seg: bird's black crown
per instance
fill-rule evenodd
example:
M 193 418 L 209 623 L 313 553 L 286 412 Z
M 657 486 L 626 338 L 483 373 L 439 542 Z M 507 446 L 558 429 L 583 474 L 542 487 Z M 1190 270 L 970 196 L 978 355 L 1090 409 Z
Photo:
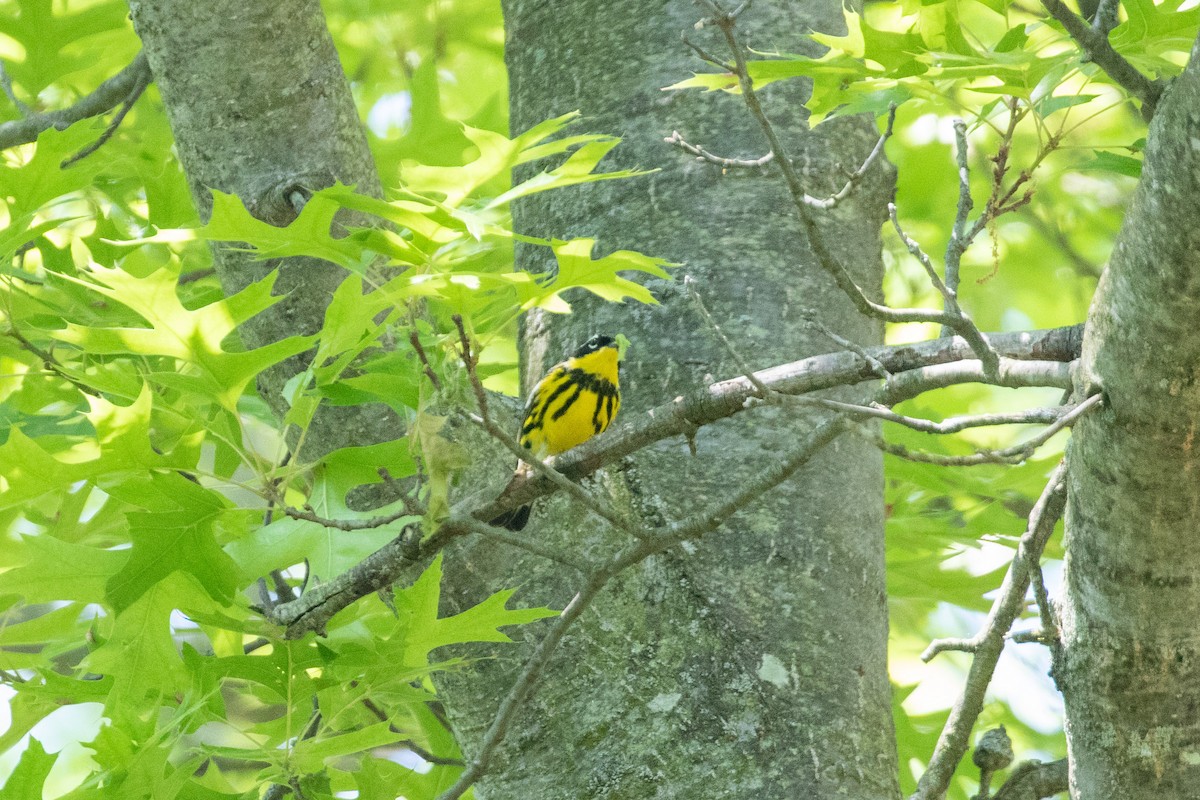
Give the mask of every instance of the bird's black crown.
M 583 344 L 579 346 L 573 354 L 573 358 L 580 358 L 600 350 L 607 347 L 618 347 L 614 338 L 606 335 L 594 335 Z

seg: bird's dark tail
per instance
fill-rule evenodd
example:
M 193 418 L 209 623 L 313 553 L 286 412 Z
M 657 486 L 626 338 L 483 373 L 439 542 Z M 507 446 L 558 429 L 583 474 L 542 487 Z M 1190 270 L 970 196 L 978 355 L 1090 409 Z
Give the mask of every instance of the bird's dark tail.
M 512 531 L 520 531 L 524 529 L 530 517 L 531 508 L 531 504 L 526 504 L 502 514 L 490 520 L 490 524 L 496 526 L 505 528 Z

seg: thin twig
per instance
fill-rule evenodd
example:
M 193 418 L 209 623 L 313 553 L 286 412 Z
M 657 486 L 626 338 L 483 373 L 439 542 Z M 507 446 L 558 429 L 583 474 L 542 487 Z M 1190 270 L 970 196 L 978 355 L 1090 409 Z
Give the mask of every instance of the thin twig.
M 1005 643 L 1005 637 L 1023 607 L 1030 581 L 1029 562 L 1042 552 L 1065 508 L 1066 499 L 1065 460 L 1056 467 L 1029 516 L 1028 524 L 1017 553 L 1010 566 L 980 634 L 970 640 L 973 658 L 963 690 L 952 708 L 926 770 L 909 800 L 937 800 L 943 796 L 956 769 L 967 749 L 971 732 L 983 706 L 983 701 Z M 948 647 L 935 642 L 920 657 L 926 662 Z
M 435 372 L 421 343 L 418 332 L 415 329 L 410 332 L 410 343 L 422 364 L 426 375 L 436 390 L 441 391 L 442 385 L 440 380 Z
M 0 87 L 23 118 L 33 113 L 33 109 L 18 98 L 13 87 L 11 76 L 8 73 L 4 61 L 0 58 Z
M 80 391 L 94 397 L 101 397 L 101 392 L 71 375 L 59 362 L 52 353 L 43 349 L 24 336 L 10 320 L 10 327 L 5 333 L 19 343 L 21 347 L 42 361 L 44 367 L 50 372 L 73 385 Z
M 817 198 L 805 193 L 804 203 L 813 209 L 827 211 L 836 207 L 851 194 L 883 151 L 883 146 L 892 135 L 896 117 L 896 104 L 892 103 L 888 108 L 888 121 L 879 139 L 860 167 L 847 176 L 846 184 L 827 198 Z M 773 151 L 756 158 L 728 158 L 714 154 L 696 144 L 691 144 L 677 131 L 673 131 L 663 142 L 671 144 L 703 161 L 727 169 L 760 169 L 776 159 Z
M 804 201 L 811 209 L 828 210 L 836 207 L 851 194 L 883 151 L 887 140 L 892 136 L 897 106 L 893 103 L 889 107 L 885 128 L 871 152 L 859 167 L 847 176 L 847 180 L 841 189 L 828 197 L 820 198 L 805 194 Z M 678 131 L 672 131 L 671 136 L 664 138 L 665 142 L 674 145 L 704 161 L 726 168 L 762 168 L 775 160 L 775 152 L 769 152 L 757 158 L 749 159 L 728 158 L 716 155 L 702 147 L 688 142 Z
M 1119 85 L 1142 102 L 1142 116 L 1148 120 L 1152 117 L 1163 89 L 1161 81 L 1149 79 L 1141 73 L 1113 48 L 1108 39 L 1107 32 L 1101 33 L 1072 11 L 1060 0 L 1042 0 L 1042 4 L 1053 17 L 1061 23 L 1068 33 L 1080 46 L 1091 60 L 1095 63 Z
M 454 784 L 439 796 L 438 800 L 457 800 L 486 772 L 492 757 L 504 738 L 516 714 L 537 685 L 538 679 L 549 662 L 564 634 L 612 578 L 627 566 L 622 559 L 591 576 L 556 620 L 526 663 L 498 709 L 488 730 L 480 742 L 477 752 Z
M 538 556 L 564 565 L 588 575 L 595 568 L 553 548 L 543 545 L 530 537 L 515 535 L 505 529 L 485 523 L 468 516 L 455 516 L 452 520 L 452 524 L 462 527 L 481 536 L 495 540 Z
M 895 203 L 888 203 L 889 217 L 900 240 L 923 268 L 932 285 L 942 296 L 946 305 L 956 304 L 955 295 L 938 274 L 929 256 L 917 242 L 908 236 L 900 224 Z
M 711 55 L 705 50 L 691 41 L 685 33 L 680 37 L 684 44 L 694 51 L 701 60 L 714 65 L 729 73 L 733 73 L 735 68 L 731 65 Z
M 957 295 L 960 278 L 960 261 L 970 242 L 966 234 L 966 227 L 969 215 L 974 205 L 970 185 L 969 156 L 965 122 L 959 118 L 953 122 L 956 144 L 955 152 L 959 183 L 959 196 L 951 236 L 947 246 L 945 261 L 945 281 L 943 291 L 948 305 Z
M 886 441 L 875 431 L 866 432 L 866 437 L 885 452 L 908 460 L 945 466 L 970 466 L 989 463 L 1001 463 L 1014 464 L 1021 463 L 1032 457 L 1035 451 L 1061 430 L 1073 424 L 1077 419 L 1103 402 L 1101 394 L 1091 396 L 1060 416 L 1035 436 L 1024 442 L 998 450 L 981 450 L 969 455 L 954 456 L 916 451 Z
M 759 397 L 764 400 L 771 394 L 770 389 L 754 374 L 754 370 L 747 363 L 722 330 L 706 307 L 701 296 L 695 288 L 695 281 L 690 275 L 685 277 L 683 282 L 686 291 L 703 319 L 724 346 L 736 365 L 759 392 Z
M 1053 606 L 1048 594 L 1040 561 L 1035 560 L 1029 566 L 1033 593 L 1041 624 L 1041 628 L 1038 632 L 1040 642 L 1050 648 L 1052 655 L 1052 663 L 1056 665 L 1061 662 L 1062 650 L 1061 640 Z
M 883 364 L 860 345 L 838 334 L 822 322 L 815 313 L 804 312 L 802 316 L 804 326 L 818 332 L 823 336 L 846 350 L 854 353 L 863 359 L 871 368 L 875 375 L 885 380 L 890 378 L 891 374 Z
M 671 136 L 664 138 L 665 142 L 676 146 L 700 160 L 726 168 L 761 168 L 770 163 L 774 158 L 774 154 L 769 152 L 763 156 L 753 159 L 742 159 L 721 157 L 710 152 L 700 146 L 687 142 L 678 131 L 672 131 Z
M 1105 37 L 1119 24 L 1119 18 L 1120 0 L 1099 0 L 1092 22 L 1092 28 L 1096 33 Z
M 1017 412 L 958 416 L 939 421 L 902 415 L 888 408 L 876 405 L 866 406 L 806 395 L 788 399 L 801 403 L 820 406 L 830 410 L 841 411 L 854 415 L 872 417 L 899 424 L 914 430 L 934 434 L 952 434 L 971 428 L 1016 424 L 1049 424 L 1058 420 L 1068 410 L 1062 407 L 1040 407 Z
M 822 210 L 828 210 L 836 207 L 852 193 L 870 168 L 882 153 L 888 139 L 892 136 L 897 108 L 897 104 L 891 102 L 889 106 L 887 119 L 884 130 L 873 149 L 858 169 L 849 175 L 846 183 L 838 192 L 824 199 L 818 199 L 805 195 L 805 202 L 811 207 Z
M 0 150 L 35 141 L 42 132 L 50 128 L 62 130 L 79 121 L 104 114 L 128 98 L 132 87 L 150 79 L 150 70 L 143 51 L 123 70 L 103 83 L 95 90 L 67 108 L 55 111 L 31 115 L 21 119 L 0 124 Z
M 139 74 L 138 79 L 105 130 L 97 139 L 74 154 L 62 160 L 59 167 L 64 169 L 94 153 L 108 141 L 113 136 L 128 113 L 136 103 L 150 82 L 150 75 L 148 69 Z
M 263 800 L 279 800 L 290 791 L 298 798 L 303 797 L 299 790 L 297 776 L 289 775 L 289 784 L 272 784 L 263 795 Z M 302 732 L 297 741 L 303 741 L 314 737 L 319 729 L 322 716 L 320 711 L 318 698 L 315 694 L 312 699 L 313 712 L 305 728 Z
M 396 742 L 393 744 L 406 748 L 428 763 L 445 766 L 464 766 L 462 759 L 438 756 L 420 745 L 410 738 Z M 387 722 L 390 731 L 403 736 L 407 732 L 393 724 L 386 712 L 367 696 L 361 700 L 363 706 L 382 722 Z
M 313 522 L 324 527 L 345 531 L 369 530 L 386 526 L 406 517 L 423 516 L 414 512 L 414 508 L 406 499 L 404 508 L 390 514 L 361 519 L 334 519 L 321 516 L 315 513 L 308 505 L 303 510 L 288 506 L 282 507 L 283 513 L 287 516 L 294 519 Z
M 865 315 L 894 323 L 921 322 L 949 327 L 973 343 L 978 356 L 989 370 L 993 370 L 999 358 L 974 323 L 959 309 L 958 313 L 921 309 L 897 309 L 871 300 L 857 284 L 841 262 L 832 254 L 810 213 L 803 186 L 774 127 L 763 111 L 748 70 L 743 49 L 735 33 L 735 19 L 722 11 L 719 5 L 711 0 L 699 0 L 713 12 L 712 22 L 719 27 L 735 60 L 733 71 L 738 79 L 744 102 L 766 137 L 792 197 L 797 216 L 810 247 L 819 265 L 829 273 L 859 311 Z

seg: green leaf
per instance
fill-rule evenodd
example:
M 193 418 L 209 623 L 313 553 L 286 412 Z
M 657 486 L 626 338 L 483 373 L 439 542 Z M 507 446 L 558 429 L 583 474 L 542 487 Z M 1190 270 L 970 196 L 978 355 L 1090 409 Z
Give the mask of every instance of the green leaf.
M 265 575 L 274 569 L 291 567 L 308 559 L 312 576 L 329 579 L 357 563 L 395 537 L 395 531 L 388 528 L 348 532 L 328 528 L 313 522 L 283 518 L 225 546 L 225 550 L 238 565 L 242 573 L 251 576 Z M 319 514 L 325 512 L 318 499 L 314 506 Z
M 138 486 L 138 492 L 145 497 L 148 511 L 130 511 L 128 534 L 133 545 L 129 559 L 122 569 L 107 582 L 105 594 L 109 604 L 119 614 L 172 573 L 180 571 L 192 574 L 213 600 L 228 605 L 236 592 L 240 576 L 236 564 L 217 544 L 213 531 L 214 522 L 228 506 L 220 495 L 203 489 L 191 481 L 173 473 L 152 475 Z
M 117 717 L 138 713 L 148 697 L 155 698 L 187 689 L 188 681 L 182 661 L 172 636 L 170 618 L 175 609 L 187 604 L 200 588 L 175 573 L 150 587 L 131 605 L 118 614 L 108 640 L 85 658 L 84 665 L 92 672 L 113 677 L 114 683 L 106 704 L 106 714 Z
M 20 507 L 34 498 L 59 490 L 65 490 L 78 482 L 98 473 L 96 462 L 68 463 L 55 458 L 17 428 L 9 429 L 7 442 L 0 446 L 0 463 L 5 465 L 5 491 L 0 494 L 0 508 Z
M 1000 40 L 996 44 L 993 49 L 998 53 L 1005 53 L 1015 51 L 1023 48 L 1028 41 L 1029 37 L 1024 24 L 1011 27 Z
M 529 287 L 524 292 L 535 294 L 523 303 L 525 308 L 538 307 L 561 313 L 569 310 L 569 306 L 560 296 L 569 289 L 582 288 L 610 302 L 619 302 L 628 297 L 646 304 L 658 304 L 648 289 L 623 277 L 619 273 L 627 271 L 639 272 L 663 279 L 671 278 L 666 268 L 676 265 L 631 251 L 618 251 L 597 259 L 591 257 L 596 243 L 594 239 L 575 239 L 570 241 L 554 241 L 551 246 L 558 264 L 557 273 L 545 291 L 535 292 Z
M 1034 105 L 1035 112 L 1043 118 L 1048 117 L 1058 111 L 1087 103 L 1099 96 L 1094 94 L 1072 94 L 1060 96 L 1046 96 L 1039 99 Z
M 1098 170 L 1136 178 L 1140 177 L 1142 169 L 1142 161 L 1139 159 L 1099 150 L 1093 150 L 1094 158 L 1090 161 L 1083 163 L 1080 168 Z
M 103 160 L 86 159 L 66 169 L 61 168 L 61 161 L 89 143 L 96 134 L 85 126 L 73 126 L 61 132 L 52 127 L 40 133 L 32 156 L 26 163 L 16 166 L 0 161 L 0 197 L 10 200 L 9 213 L 15 218 L 37 211 L 48 202 L 82 189 L 90 185 L 103 166 Z
M 405 737 L 390 730 L 389 722 L 380 722 L 360 729 L 318 738 L 308 739 L 298 742 L 293 749 L 291 759 L 297 770 L 309 773 L 321 772 L 325 768 L 327 759 L 362 753 L 391 745 Z
M 438 619 L 438 604 L 442 574 L 442 558 L 440 554 L 410 588 L 396 594 L 394 599 L 397 617 L 395 632 L 389 639 L 391 646 L 398 649 L 396 663 L 413 666 L 425 665 L 432 650 L 448 645 L 469 642 L 510 642 L 510 638 L 498 629 L 511 625 L 519 625 L 547 617 L 557 616 L 559 612 L 547 608 L 509 609 L 505 606 L 516 590 L 506 590 L 494 594 L 479 604 L 459 614 Z
M 118 572 L 129 558 L 129 552 L 108 550 L 67 543 L 46 535 L 22 536 L 16 544 L 5 545 L 17 549 L 22 566 L 0 573 L 0 596 L 15 595 L 22 597 L 28 603 L 63 601 L 95 602 L 103 595 L 106 582 Z M 63 569 L 69 563 L 70 570 Z
M 49 773 L 57 759 L 57 755 L 48 754 L 39 740 L 32 736 L 16 767 L 3 786 L 4 800 L 42 800 L 44 786 Z
M 491 201 L 486 207 L 493 208 L 511 203 L 515 199 L 550 190 L 602 180 L 620 179 L 650 174 L 657 171 L 622 170 L 604 173 L 593 172 L 599 163 L 620 141 L 615 137 L 596 137 L 590 137 L 560 166 L 552 170 L 543 172 L 519 184 Z
M 137 277 L 121 269 L 93 265 L 86 279 L 62 276 L 134 311 L 149 327 L 101 327 L 69 323 L 65 329 L 53 333 L 54 337 L 95 354 L 161 355 L 181 360 L 195 366 L 201 375 L 203 383 L 174 383 L 175 387 L 209 393 L 226 408 L 234 410 L 238 398 L 252 379 L 269 366 L 306 350 L 312 345 L 313 337 L 292 336 L 248 352 L 227 352 L 222 344 L 241 322 L 279 301 L 269 293 L 275 277 L 273 273 L 230 298 L 192 309 L 185 308 L 176 293 L 177 275 L 164 268 L 143 277 Z

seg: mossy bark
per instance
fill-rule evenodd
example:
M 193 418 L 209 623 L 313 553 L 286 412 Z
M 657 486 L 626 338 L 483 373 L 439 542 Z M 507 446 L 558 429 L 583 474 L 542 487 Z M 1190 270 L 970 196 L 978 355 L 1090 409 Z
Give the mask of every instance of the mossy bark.
M 887 674 L 881 459 L 875 450 L 843 436 L 803 472 L 702 540 L 651 559 L 617 579 L 570 633 L 477 795 L 482 799 L 852 797 L 861 800 L 899 796 Z M 682 276 L 691 275 L 717 320 L 754 368 L 837 348 L 803 324 L 809 310 L 842 335 L 867 345 L 881 340 L 880 325 L 859 317 L 812 257 L 776 169 L 726 170 L 686 155 L 662 141 L 673 130 L 721 155 L 755 157 L 766 152 L 765 140 L 737 96 L 660 91 L 703 66 L 679 40 L 683 31 L 714 53 L 722 47 L 719 32 L 693 29 L 701 13 L 691 2 L 543 3 L 512 0 L 505 5 L 514 131 L 578 108 L 588 130 L 622 136 L 611 166 L 661 170 L 640 179 L 608 182 L 529 198 L 515 209 L 518 231 L 541 236 L 597 236 L 602 249 L 632 248 L 682 263 L 676 281 L 653 284 L 662 306 L 610 305 L 577 297 L 573 316 L 528 318 L 523 338 L 527 384 L 572 345 L 594 333 L 623 333 L 634 342 L 621 377 L 626 421 L 698 385 L 740 371 L 682 292 Z M 662 442 L 592 483 L 649 525 L 701 510 L 788 453 L 815 423 L 809 414 L 761 409 L 699 432 L 695 457 L 684 441 Z M 844 119 L 807 131 L 801 85 L 793 83 L 768 86 L 763 99 L 814 195 L 830 194 L 870 150 L 879 134 L 868 119 Z M 487 592 L 520 582 L 520 602 L 565 606 L 582 576 L 477 542 L 449 559 L 447 589 L 458 606 L 478 601 Z M 827 243 L 872 295 L 878 295 L 881 272 L 880 229 L 894 182 L 890 167 L 878 164 L 852 201 L 819 218 Z M 538 631 L 532 630 L 523 650 L 505 647 L 441 684 L 469 758 Z M 756 3 L 739 23 L 752 47 L 793 51 L 806 47 L 799 35 L 810 27 L 836 32 L 842 25 L 840 2 Z M 623 537 L 563 499 L 538 504 L 526 533 L 598 559 L 623 544 Z M 538 272 L 553 268 L 532 250 L 519 252 L 520 267 Z
M 1165 93 L 1151 126 L 1141 180 L 1090 311 L 1079 373 L 1080 385 L 1104 392 L 1105 408 L 1077 424 L 1069 452 L 1066 594 L 1062 610 L 1065 656 L 1058 675 L 1065 696 L 1073 798 L 1169 799 L 1195 797 L 1200 778 L 1200 551 L 1195 542 L 1200 525 L 1200 464 L 1195 447 L 1200 408 L 1200 205 L 1200 57 L 1194 48 L 1190 65 Z

